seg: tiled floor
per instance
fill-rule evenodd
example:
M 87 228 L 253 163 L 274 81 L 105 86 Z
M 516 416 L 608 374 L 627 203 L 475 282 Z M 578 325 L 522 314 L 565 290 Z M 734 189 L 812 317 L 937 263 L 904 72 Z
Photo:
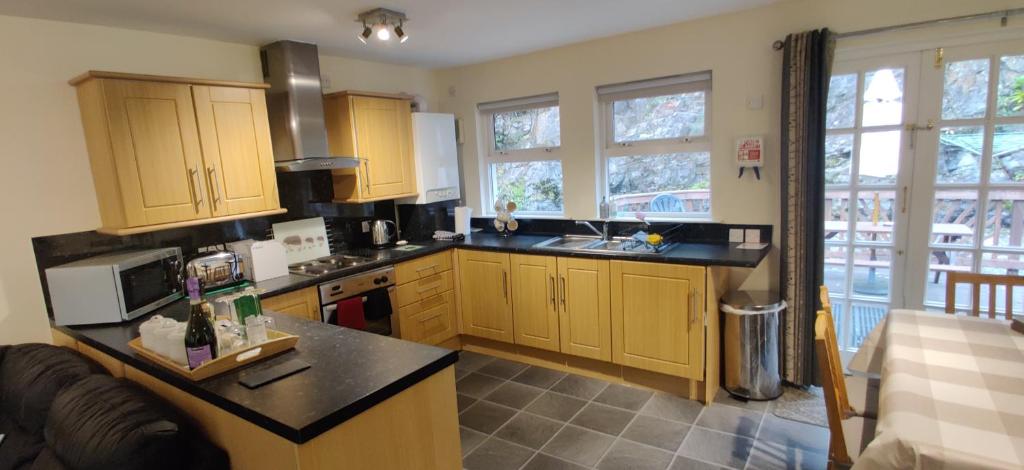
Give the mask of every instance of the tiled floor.
M 742 469 L 824 469 L 827 463 L 828 431 L 824 428 L 779 418 L 770 412 L 770 403 L 736 401 L 722 391 L 710 406 L 673 396 L 463 351 L 456 372 L 464 467 L 470 470 L 539 469 L 648 469 L 665 470 L 733 468 Z

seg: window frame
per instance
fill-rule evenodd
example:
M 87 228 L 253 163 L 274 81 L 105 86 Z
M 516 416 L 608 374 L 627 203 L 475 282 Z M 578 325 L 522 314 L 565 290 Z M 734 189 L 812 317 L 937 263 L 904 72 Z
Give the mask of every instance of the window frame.
M 600 86 L 596 88 L 600 117 L 599 139 L 603 144 L 600 149 L 601 195 L 611 203 L 609 180 L 609 158 L 618 157 L 683 153 L 707 153 L 713 162 L 712 141 L 712 86 L 711 71 L 631 82 L 621 84 Z M 614 142 L 614 102 L 640 98 L 648 98 L 704 91 L 704 131 L 702 135 L 693 137 L 654 139 L 624 142 Z M 645 212 L 645 219 L 653 221 L 712 221 L 712 206 L 710 201 L 713 197 L 709 162 L 708 194 L 709 208 L 708 212 Z M 636 220 L 636 212 L 618 212 L 614 219 Z
M 515 214 L 522 216 L 542 218 L 547 217 L 555 218 L 564 216 L 565 210 L 565 193 L 564 164 L 561 154 L 561 113 L 558 92 L 546 94 L 477 104 L 478 118 L 483 125 L 480 134 L 486 151 L 482 152 L 480 173 L 481 177 L 481 193 L 487 197 L 482 203 L 482 215 L 494 215 L 493 203 L 496 197 L 493 182 L 492 165 L 500 163 L 516 163 L 556 161 L 563 167 L 562 178 L 562 208 L 558 211 L 529 211 L 520 209 Z M 496 114 L 550 107 L 557 108 L 559 115 L 559 145 L 524 149 L 497 150 L 495 145 L 494 124 Z

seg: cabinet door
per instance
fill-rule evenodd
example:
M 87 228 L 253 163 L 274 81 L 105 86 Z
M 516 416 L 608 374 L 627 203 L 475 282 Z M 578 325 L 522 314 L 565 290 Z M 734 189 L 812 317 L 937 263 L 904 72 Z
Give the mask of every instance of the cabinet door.
M 261 305 L 262 309 L 267 310 L 316 321 L 321 321 L 319 295 L 316 287 L 310 287 L 299 290 L 261 299 Z
M 511 258 L 511 272 L 514 340 L 516 344 L 554 351 L 559 351 L 559 326 L 556 299 L 555 279 L 557 272 L 557 258 L 547 256 L 521 255 L 513 254 Z
M 463 333 L 470 335 L 512 343 L 514 339 L 513 334 L 513 324 L 511 290 L 509 275 L 510 269 L 510 259 L 508 254 L 491 252 L 459 250 L 459 258 Z
M 611 305 L 613 362 L 627 366 L 699 380 L 703 379 L 704 351 L 703 304 L 705 282 L 704 267 L 652 263 L 611 261 Z
M 559 294 L 561 352 L 568 354 L 610 362 L 612 358 L 610 305 L 609 288 L 609 261 L 573 258 L 558 258 L 558 282 Z
M 209 195 L 213 215 L 221 216 L 263 211 L 279 208 L 279 203 L 264 91 L 260 89 L 225 87 L 193 86 L 195 111 L 203 153 L 205 175 L 209 183 Z
M 127 226 L 139 226 L 193 220 L 210 216 L 205 178 L 192 98 L 189 85 L 126 80 L 103 80 L 103 90 L 110 135 L 110 144 L 114 158 Z
M 414 168 L 412 149 L 410 102 L 406 100 L 352 96 L 353 120 L 356 139 L 356 156 L 363 159 L 360 178 L 362 183 L 360 190 L 363 198 L 375 199 L 385 197 L 415 193 Z

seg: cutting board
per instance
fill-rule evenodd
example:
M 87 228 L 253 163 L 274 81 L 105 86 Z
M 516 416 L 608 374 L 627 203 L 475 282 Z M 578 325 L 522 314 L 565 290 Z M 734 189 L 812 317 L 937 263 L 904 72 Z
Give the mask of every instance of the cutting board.
M 327 235 L 325 223 L 322 217 L 311 218 L 272 224 L 274 239 L 279 241 L 284 245 L 288 264 L 299 263 L 330 255 L 330 245 Z

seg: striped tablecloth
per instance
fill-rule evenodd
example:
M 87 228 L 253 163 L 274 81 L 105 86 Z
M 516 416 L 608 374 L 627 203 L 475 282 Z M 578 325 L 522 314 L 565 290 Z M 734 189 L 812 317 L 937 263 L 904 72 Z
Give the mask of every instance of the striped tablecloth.
M 855 469 L 1024 469 L 1024 335 L 1010 330 L 1009 322 L 911 310 L 893 310 L 878 327 L 876 349 L 864 351 L 869 356 L 881 354 L 881 387 L 879 397 L 879 417 L 876 436 L 856 462 Z M 876 362 L 861 356 L 852 362 L 868 363 Z

